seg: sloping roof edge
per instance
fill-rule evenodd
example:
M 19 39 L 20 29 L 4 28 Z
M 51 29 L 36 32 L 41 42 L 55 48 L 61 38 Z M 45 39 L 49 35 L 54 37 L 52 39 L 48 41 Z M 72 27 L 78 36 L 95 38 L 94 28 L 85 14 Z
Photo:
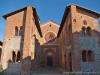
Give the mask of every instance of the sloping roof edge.
M 42 33 L 40 27 L 39 20 L 39 16 L 38 16 L 35 8 L 31 6 L 33 10 L 35 13 L 32 15 L 35 16 L 36 22 L 35 20 L 36 26 L 37 28 L 41 37 L 42 37 Z M 17 13 L 27 9 L 28 6 L 26 6 L 22 8 L 15 11 L 9 13 L 3 16 L 4 19 L 8 18 L 7 17 Z
M 70 6 L 69 6 L 65 8 L 64 14 L 61 22 L 60 27 L 58 31 L 57 38 L 59 37 L 61 32 L 64 25 L 64 23 L 69 12 L 70 8 Z
M 40 24 L 41 27 L 45 25 L 49 22 L 56 24 L 56 26 L 60 27 L 60 25 L 52 20 L 49 19 L 47 22 Z
M 42 37 L 42 34 L 39 21 L 39 16 L 38 16 L 35 8 L 32 10 L 36 13 L 33 13 L 33 17 L 34 16 L 36 20 L 35 19 L 36 26 L 38 30 L 41 37 Z
M 74 5 L 75 6 L 77 7 L 75 8 L 79 8 L 84 10 L 90 13 L 92 13 L 96 15 L 98 17 L 100 17 L 100 13 L 91 9 L 87 8 L 88 7 L 81 6 L 77 4 L 69 4 L 68 6 Z
M 34 10 L 34 7 L 30 5 L 23 7 L 14 11 L 10 12 L 6 13 L 8 14 L 3 15 L 3 18 L 6 19 L 6 17 L 10 16 L 17 13 L 22 11 L 26 9 L 27 9 L 28 6 L 31 6 Z

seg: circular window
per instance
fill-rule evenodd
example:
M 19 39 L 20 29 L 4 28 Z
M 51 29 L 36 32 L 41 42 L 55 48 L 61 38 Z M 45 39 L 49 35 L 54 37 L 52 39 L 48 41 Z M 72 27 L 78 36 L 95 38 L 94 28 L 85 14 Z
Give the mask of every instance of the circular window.
M 55 34 L 52 32 L 48 32 L 45 36 L 45 40 L 48 41 L 49 41 L 55 38 Z

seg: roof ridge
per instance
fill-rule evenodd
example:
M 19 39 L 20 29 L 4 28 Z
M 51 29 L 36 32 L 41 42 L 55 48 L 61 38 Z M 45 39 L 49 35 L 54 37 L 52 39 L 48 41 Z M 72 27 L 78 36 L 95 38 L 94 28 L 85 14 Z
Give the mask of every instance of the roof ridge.
M 5 14 L 4 15 L 3 17 L 5 18 L 15 12 L 21 11 L 22 10 L 30 6 L 33 8 L 36 8 L 31 5 L 26 5 L 20 8 L 17 8 L 16 10 L 9 12 Z

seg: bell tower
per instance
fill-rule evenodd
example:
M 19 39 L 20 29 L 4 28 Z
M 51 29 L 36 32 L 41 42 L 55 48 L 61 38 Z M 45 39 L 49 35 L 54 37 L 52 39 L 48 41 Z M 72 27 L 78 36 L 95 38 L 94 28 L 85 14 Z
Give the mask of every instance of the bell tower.
M 72 40 L 71 44 L 72 42 L 72 48 L 74 48 L 70 51 L 72 51 L 72 61 L 73 71 L 79 71 L 81 67 L 81 63 L 79 62 L 81 62 L 80 58 L 82 53 L 81 54 L 82 50 L 87 49 L 91 49 L 91 48 L 86 46 L 87 42 L 86 44 L 87 41 L 92 41 L 92 39 L 96 36 L 98 36 L 94 33 L 97 31 L 98 31 L 98 19 L 100 15 L 100 14 L 94 11 L 87 9 L 87 8 L 76 5 L 73 5 L 73 4 L 68 7 L 70 7 L 71 21 L 71 25 L 70 23 L 71 27 L 72 35 Z M 85 46 L 83 47 L 82 45 L 84 42 Z M 90 42 L 89 44 L 91 45 Z
M 19 63 L 17 63 L 19 66 L 20 67 L 16 69 L 19 70 L 19 74 L 21 71 L 22 75 L 29 75 L 31 66 L 31 51 L 35 52 L 33 51 L 36 50 L 32 47 L 36 44 L 33 45 L 32 42 L 33 44 L 35 39 L 33 39 L 33 34 L 34 36 L 36 28 L 38 29 L 40 37 L 41 35 L 42 37 L 41 31 L 39 25 L 38 18 L 37 14 L 36 9 L 31 6 L 26 6 L 28 7 L 25 7 L 21 9 L 15 11 L 7 14 L 3 16 L 6 20 L 6 29 L 4 38 L 3 47 L 2 58 L 1 63 L 2 61 L 3 69 L 5 69 L 5 71 L 8 67 L 10 62 L 14 63 L 13 64 L 17 62 Z

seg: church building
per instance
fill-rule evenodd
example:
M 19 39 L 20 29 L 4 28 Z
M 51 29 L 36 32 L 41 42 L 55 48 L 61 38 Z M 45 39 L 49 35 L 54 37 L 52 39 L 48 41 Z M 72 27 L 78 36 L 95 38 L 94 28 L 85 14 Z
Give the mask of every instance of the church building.
M 72 5 L 67 6 L 65 9 L 63 17 L 60 25 L 51 20 L 49 20 L 45 23 L 41 24 L 39 21 L 39 17 L 36 11 L 36 8 L 29 6 L 23 8 L 7 14 L 3 16 L 6 21 L 6 26 L 4 38 L 3 43 L 1 58 L 2 69 L 10 73 L 20 73 L 23 75 L 29 75 L 35 68 L 46 67 L 58 67 L 62 69 L 62 73 L 63 71 L 70 72 L 100 72 L 100 34 L 98 26 L 98 19 L 100 16 L 100 14 L 92 10 L 87 9 L 87 8 L 72 4 Z

